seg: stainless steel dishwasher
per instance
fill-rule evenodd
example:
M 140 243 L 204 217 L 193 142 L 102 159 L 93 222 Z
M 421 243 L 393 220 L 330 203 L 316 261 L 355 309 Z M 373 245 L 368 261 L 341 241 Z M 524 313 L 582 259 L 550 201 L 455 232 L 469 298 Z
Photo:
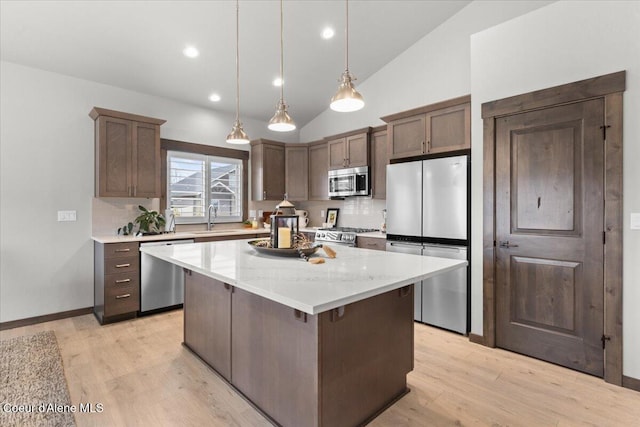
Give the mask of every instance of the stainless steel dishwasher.
M 141 253 L 140 265 L 141 275 L 141 289 L 140 312 L 143 313 L 181 305 L 184 301 L 184 276 L 182 267 L 180 267 L 147 254 Z M 190 243 L 194 243 L 194 240 L 178 240 L 140 243 L 141 247 L 172 245 L 178 245 Z

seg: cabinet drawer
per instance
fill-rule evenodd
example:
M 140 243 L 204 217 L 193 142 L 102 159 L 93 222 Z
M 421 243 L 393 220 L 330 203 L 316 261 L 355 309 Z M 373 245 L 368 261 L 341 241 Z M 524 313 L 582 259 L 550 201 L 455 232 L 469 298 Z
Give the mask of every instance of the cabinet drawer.
M 112 274 L 105 275 L 104 280 L 105 292 L 109 292 L 112 288 L 116 292 L 121 289 L 130 286 L 137 288 L 139 287 L 139 272 L 136 270 L 122 273 Z
M 139 242 L 125 242 L 127 243 L 122 243 L 104 244 L 104 255 L 105 259 L 121 257 L 128 257 L 133 256 L 138 257 L 139 246 Z
M 361 248 L 386 251 L 386 240 L 381 238 L 369 237 L 357 237 L 357 248 Z
M 139 257 L 137 256 L 135 257 L 125 257 L 119 258 L 105 259 L 105 275 L 109 275 L 134 271 L 139 271 Z
M 111 287 L 105 289 L 104 314 L 105 317 L 134 312 L 139 311 L 139 286 L 130 284 L 120 287 Z

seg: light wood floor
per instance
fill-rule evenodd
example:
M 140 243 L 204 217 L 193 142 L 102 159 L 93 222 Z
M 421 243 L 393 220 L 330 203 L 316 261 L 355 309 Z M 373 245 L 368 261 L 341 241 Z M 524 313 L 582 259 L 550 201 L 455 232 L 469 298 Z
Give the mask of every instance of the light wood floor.
M 104 411 L 98 414 L 75 414 L 78 426 L 264 426 L 271 425 L 242 398 L 182 345 L 182 311 L 179 310 L 100 327 L 92 314 L 0 332 L 1 339 L 49 330 L 55 331 L 63 357 L 72 403 L 103 403 Z M 640 393 L 608 384 L 600 379 L 515 354 L 470 343 L 466 337 L 415 324 L 415 369 L 407 376 L 411 392 L 377 418 L 370 426 L 640 426 Z

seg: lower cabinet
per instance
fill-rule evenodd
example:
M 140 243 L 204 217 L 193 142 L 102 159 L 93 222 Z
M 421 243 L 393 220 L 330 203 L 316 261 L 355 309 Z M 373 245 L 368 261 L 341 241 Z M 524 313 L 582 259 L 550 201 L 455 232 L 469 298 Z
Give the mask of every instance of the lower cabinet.
M 139 246 L 138 242 L 115 243 L 105 244 L 94 241 L 94 313 L 101 324 L 108 323 L 112 321 L 135 316 L 140 307 L 140 289 Z
M 221 236 L 216 236 L 198 237 L 194 239 L 195 243 L 220 241 L 237 240 L 249 239 L 261 237 L 267 237 L 269 234 L 259 234 L 254 234 L 229 235 Z
M 234 289 L 229 285 L 193 272 L 186 272 L 185 277 L 184 327 L 184 343 L 227 380 L 231 380 L 231 295 Z
M 184 313 L 184 343 L 278 425 L 285 427 L 342 427 L 362 425 L 407 392 L 405 375 L 413 369 L 413 285 L 394 290 L 315 315 L 310 315 L 195 272 L 186 273 Z
M 356 240 L 356 244 L 358 248 L 361 248 L 377 250 L 386 251 L 386 240 L 382 238 L 370 237 L 362 237 L 358 236 Z

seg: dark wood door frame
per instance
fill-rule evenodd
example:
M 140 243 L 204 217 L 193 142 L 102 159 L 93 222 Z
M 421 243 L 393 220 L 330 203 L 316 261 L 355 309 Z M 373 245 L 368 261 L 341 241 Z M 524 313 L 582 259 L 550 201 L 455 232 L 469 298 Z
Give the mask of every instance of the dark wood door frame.
M 608 339 L 605 350 L 604 380 L 622 386 L 622 297 L 623 193 L 622 171 L 623 161 L 623 125 L 622 121 L 623 97 L 626 83 L 626 71 L 615 73 L 489 102 L 482 104 L 483 132 L 483 304 L 483 336 L 471 338 L 489 347 L 495 347 L 496 317 L 495 279 L 496 275 L 495 248 L 495 159 L 496 152 L 495 129 L 496 119 L 504 116 L 593 99 L 602 98 L 605 106 L 604 129 L 606 133 L 604 175 L 605 179 L 604 210 L 604 224 L 605 236 L 604 257 L 604 334 Z

